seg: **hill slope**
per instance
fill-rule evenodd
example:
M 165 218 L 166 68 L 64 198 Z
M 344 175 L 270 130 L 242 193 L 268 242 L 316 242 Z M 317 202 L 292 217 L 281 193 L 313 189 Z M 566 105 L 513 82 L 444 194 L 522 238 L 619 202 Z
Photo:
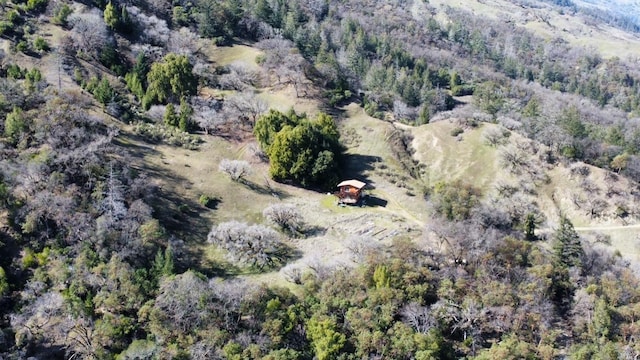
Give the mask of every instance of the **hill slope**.
M 618 57 L 623 58 L 639 56 L 640 52 L 640 34 L 627 32 L 619 28 L 595 21 L 583 15 L 569 11 L 563 12 L 561 7 L 554 6 L 543 1 L 523 2 L 515 2 L 499 0 L 473 1 L 460 1 L 454 2 L 439 0 L 432 0 L 428 3 L 435 7 L 438 14 L 444 14 L 444 9 L 451 7 L 469 11 L 473 14 L 500 20 L 508 23 L 512 23 L 529 30 L 547 39 L 560 38 L 576 46 L 580 46 L 596 49 L 606 57 Z M 638 4 L 633 3 L 620 6 L 616 3 L 604 2 L 593 5 L 597 7 L 603 7 L 617 14 L 633 15 L 638 13 Z M 442 21 L 447 21 L 445 16 Z

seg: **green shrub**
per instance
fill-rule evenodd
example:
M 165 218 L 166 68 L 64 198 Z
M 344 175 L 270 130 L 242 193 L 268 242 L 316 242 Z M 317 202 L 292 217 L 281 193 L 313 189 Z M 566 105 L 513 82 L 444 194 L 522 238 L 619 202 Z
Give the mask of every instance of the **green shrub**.
M 22 260 L 22 268 L 25 269 L 30 268 L 34 268 L 37 266 L 38 262 L 34 253 L 32 249 L 26 248 L 24 256 Z
M 450 135 L 454 137 L 455 137 L 463 133 L 464 131 L 463 129 L 459 127 L 455 127 L 455 128 L 451 130 Z
M 82 72 L 83 71 L 78 68 L 75 68 L 73 78 L 76 83 L 80 85 L 81 84 L 84 82 L 84 77 Z M 85 84 L 81 87 L 86 88 L 86 84 Z
M 6 21 L 7 21 L 13 25 L 16 25 L 22 22 L 22 18 L 20 14 L 17 10 L 13 10 L 6 13 Z
M 184 7 L 180 6 L 175 6 L 173 7 L 172 16 L 172 21 L 174 25 L 184 26 L 188 26 L 189 24 L 189 13 L 186 11 Z
M 198 202 L 203 206 L 209 208 L 213 208 L 220 201 L 217 197 L 204 194 L 202 194 L 199 198 Z
M 45 247 L 42 252 L 35 254 L 35 257 L 37 262 L 39 266 L 43 266 L 47 264 L 49 257 L 50 253 L 50 249 L 49 247 Z
M 0 36 L 6 35 L 8 34 L 13 30 L 14 26 L 11 22 L 7 21 L 0 21 Z
M 22 69 L 16 64 L 11 64 L 7 66 L 7 76 L 12 79 L 23 79 L 25 75 L 25 71 Z
M 435 185 L 430 197 L 435 212 L 449 220 L 463 220 L 469 218 L 472 210 L 479 202 L 481 194 L 480 190 L 470 185 L 458 180 L 450 183 L 439 182 Z
M 54 11 L 54 15 L 52 18 L 51 22 L 54 24 L 62 26 L 66 26 L 68 23 L 68 18 L 73 12 L 72 8 L 68 5 L 67 4 L 63 4 L 62 6 L 57 7 Z
M 460 96 L 473 95 L 474 90 L 473 86 L 469 85 L 460 85 L 452 87 L 451 92 L 452 96 Z
M 105 105 L 115 100 L 117 94 L 107 79 L 105 78 L 96 85 L 92 92 L 95 98 L 101 103 Z
M 23 53 L 27 52 L 29 50 L 29 46 L 27 42 L 24 40 L 20 40 L 16 45 L 16 50 Z
M 49 50 L 50 48 L 49 43 L 42 37 L 38 36 L 34 41 L 34 49 L 39 52 L 45 52 Z
M 25 8 L 27 11 L 34 12 L 41 12 L 45 10 L 48 4 L 48 0 L 27 0 L 27 3 Z
M 39 69 L 37 68 L 32 68 L 32 69 L 26 72 L 24 78 L 25 76 L 25 79 L 33 83 L 38 82 L 42 80 L 42 75 Z
M 201 141 L 199 137 L 180 131 L 178 128 L 161 124 L 149 124 L 140 122 L 134 126 L 133 130 L 135 134 L 145 138 L 146 141 L 157 143 L 158 142 L 163 142 L 175 146 L 180 146 L 187 149 L 194 150 L 198 148 Z

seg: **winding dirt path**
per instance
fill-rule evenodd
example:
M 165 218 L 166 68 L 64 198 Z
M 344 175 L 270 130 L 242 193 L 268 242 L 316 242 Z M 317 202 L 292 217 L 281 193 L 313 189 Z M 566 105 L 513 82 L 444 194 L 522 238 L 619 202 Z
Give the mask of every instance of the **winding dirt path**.
M 575 227 L 573 228 L 577 231 L 598 231 L 615 230 L 636 229 L 640 229 L 640 224 L 634 224 L 632 225 L 616 225 L 604 226 L 582 227 Z

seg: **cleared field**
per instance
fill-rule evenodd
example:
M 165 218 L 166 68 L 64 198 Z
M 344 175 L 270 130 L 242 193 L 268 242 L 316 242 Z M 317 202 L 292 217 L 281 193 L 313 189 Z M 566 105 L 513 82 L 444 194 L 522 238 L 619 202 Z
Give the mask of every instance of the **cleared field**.
M 462 179 L 482 188 L 490 187 L 497 180 L 498 170 L 496 147 L 484 145 L 482 134 L 486 129 L 496 127 L 494 124 L 482 124 L 476 129 L 468 129 L 456 136 L 450 135 L 458 126 L 448 121 L 442 121 L 415 128 L 412 133 L 414 137 L 413 146 L 416 151 L 415 158 L 427 166 L 426 176 L 428 183 L 432 185 L 436 182 L 444 180 L 449 181 L 457 179 Z
M 628 260 L 635 261 L 640 261 L 640 225 L 630 225 L 628 226 L 610 226 L 588 227 L 577 227 L 576 229 L 578 233 L 586 235 L 598 233 L 611 237 L 611 247 L 619 251 L 622 257 Z
M 213 46 L 206 46 L 201 50 L 208 59 L 218 65 L 224 66 L 233 63 L 239 63 L 248 67 L 249 69 L 258 70 L 259 66 L 256 62 L 256 57 L 263 53 L 258 49 L 246 45 L 236 44 L 237 45 L 223 47 Z

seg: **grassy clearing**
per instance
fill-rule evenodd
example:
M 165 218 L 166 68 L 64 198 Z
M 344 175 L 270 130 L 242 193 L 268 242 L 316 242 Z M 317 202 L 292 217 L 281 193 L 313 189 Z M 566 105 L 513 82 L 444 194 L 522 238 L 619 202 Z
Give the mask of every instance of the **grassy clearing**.
M 394 154 L 389 142 L 391 134 L 398 130 L 394 124 L 370 117 L 356 104 L 351 104 L 344 108 L 344 118 L 340 121 L 341 131 L 348 145 L 347 156 L 348 168 L 351 172 L 346 177 L 356 177 L 372 185 L 376 189 L 370 192 L 375 202 L 377 201 L 385 205 L 380 207 L 380 211 L 396 213 L 422 227 L 428 217 L 426 203 L 420 194 L 423 184 L 422 179 L 414 179 L 407 175 L 407 171 Z
M 426 165 L 427 169 L 426 176 L 427 183 L 432 185 L 439 181 L 449 181 L 459 179 L 469 182 L 482 188 L 488 188 L 498 179 L 499 167 L 497 163 L 496 148 L 484 144 L 482 134 L 485 129 L 497 126 L 492 124 L 484 124 L 474 129 L 467 129 L 461 134 L 457 136 L 452 136 L 452 131 L 458 126 L 448 121 L 442 121 L 431 124 L 424 125 L 413 130 L 413 146 L 416 151 L 415 158 L 421 163 Z
M 591 230 L 587 228 L 577 228 L 578 233 L 585 235 L 594 234 L 595 232 L 610 236 L 611 240 L 611 248 L 619 251 L 622 257 L 631 261 L 640 261 L 640 228 L 636 227 L 630 227 L 626 228 L 614 227 L 608 228 L 604 227 L 600 227 L 595 230 Z
M 277 89 L 271 88 L 266 88 L 261 91 L 258 97 L 271 106 L 269 107 L 285 112 L 292 108 L 299 113 L 306 113 L 311 116 L 315 115 L 319 112 L 320 102 L 316 99 L 310 98 L 296 97 L 293 86 L 288 86 Z
M 220 66 L 225 66 L 234 63 L 239 63 L 244 65 L 253 70 L 259 70 L 259 66 L 256 62 L 257 56 L 261 55 L 262 51 L 252 47 L 245 45 L 236 44 L 236 45 L 226 47 L 210 46 L 205 46 L 202 51 L 207 57 L 211 61 Z
M 263 223 L 262 209 L 275 202 L 285 202 L 295 205 L 302 213 L 308 229 L 307 238 L 291 240 L 300 255 L 294 262 L 305 264 L 316 261 L 330 263 L 350 263 L 350 255 L 344 244 L 345 239 L 355 236 L 369 237 L 374 241 L 388 241 L 408 229 L 419 230 L 416 224 L 419 215 L 411 213 L 416 207 L 405 202 L 402 198 L 421 203 L 402 193 L 406 189 L 398 188 L 376 173 L 375 168 L 368 169 L 354 168 L 352 174 L 372 175 L 377 188 L 370 193 L 372 201 L 364 207 L 338 207 L 334 196 L 276 183 L 268 179 L 268 165 L 260 162 L 253 154 L 248 141 L 235 141 L 213 136 L 202 136 L 203 143 L 198 150 L 190 150 L 164 145 L 152 145 L 146 143 L 124 131 L 120 144 L 130 148 L 137 157 L 134 165 L 145 169 L 160 189 L 162 200 L 154 206 L 164 225 L 186 241 L 192 257 L 198 264 L 198 270 L 210 275 L 241 275 L 257 281 L 271 281 L 275 278 L 282 278 L 275 271 L 266 275 L 256 275 L 252 270 L 233 267 L 225 259 L 223 253 L 206 243 L 206 236 L 212 225 L 229 220 L 245 221 L 249 223 Z M 385 143 L 385 134 L 393 125 L 363 116 L 342 120 L 356 132 L 355 136 L 371 140 L 348 150 L 350 155 L 361 158 L 380 152 L 385 153 L 380 163 L 388 163 L 387 167 L 393 167 L 393 157 Z M 218 165 L 223 158 L 247 160 L 253 165 L 254 171 L 247 179 L 245 184 L 234 182 L 218 171 Z M 203 194 L 219 200 L 211 210 L 197 202 Z M 349 110 L 354 112 L 358 109 L 355 104 Z

